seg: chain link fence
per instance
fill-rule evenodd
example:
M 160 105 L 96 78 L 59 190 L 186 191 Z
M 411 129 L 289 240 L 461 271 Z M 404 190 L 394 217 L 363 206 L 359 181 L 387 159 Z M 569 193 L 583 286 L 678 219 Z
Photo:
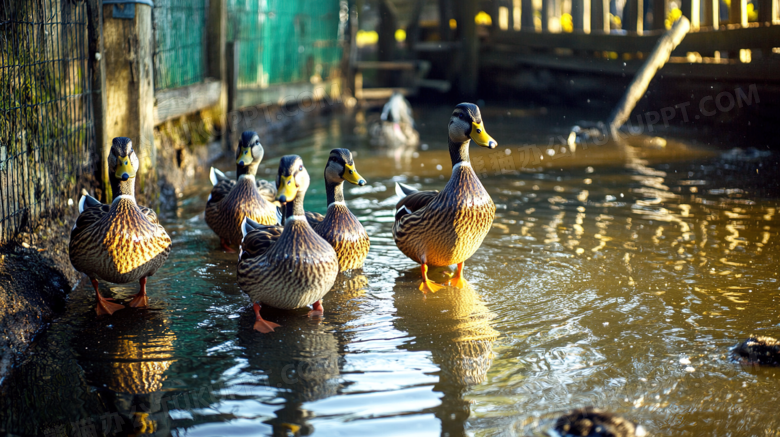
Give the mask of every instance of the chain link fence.
M 35 1 L 1 0 L 2 4 L 0 11 L 0 244 L 9 241 L 26 225 L 34 223 L 45 213 L 76 202 L 84 175 L 91 177 L 93 170 L 94 131 L 91 96 L 91 77 L 88 60 L 88 6 L 86 1 L 39 0 Z

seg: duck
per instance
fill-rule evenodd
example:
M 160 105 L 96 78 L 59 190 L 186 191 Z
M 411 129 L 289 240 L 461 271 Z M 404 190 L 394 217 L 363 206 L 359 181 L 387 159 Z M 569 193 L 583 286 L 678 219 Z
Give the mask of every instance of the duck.
M 147 278 L 155 273 L 166 261 L 171 249 L 171 239 L 152 210 L 137 204 L 134 193 L 135 182 L 140 164 L 130 139 L 125 137 L 113 138 L 108 158 L 109 178 L 113 195 L 112 204 L 104 204 L 89 195 L 83 195 L 79 202 L 79 216 L 72 230 L 69 245 L 69 258 L 74 268 L 88 276 L 95 290 L 97 303 L 95 312 L 99 315 L 110 315 L 125 307 L 101 296 L 98 279 L 114 283 L 140 282 L 140 290 L 128 304 L 132 307 L 145 307 L 149 303 L 146 291 Z
M 494 149 L 498 144 L 485 130 L 479 108 L 471 103 L 461 103 L 454 108 L 448 124 L 448 143 L 453 172 L 448 182 L 442 190 L 419 191 L 410 186 L 396 182 L 396 193 L 401 197 L 396 206 L 395 220 L 392 230 L 396 246 L 408 257 L 420 264 L 423 281 L 419 288 L 424 293 L 437 291 L 443 287 L 428 279 L 428 266 L 442 267 L 457 264 L 457 271 L 447 284 L 459 288 L 464 286 L 463 270 L 465 260 L 471 257 L 480 246 L 492 225 L 496 209 L 495 205 L 472 167 L 469 156 L 469 145 L 472 140 L 479 146 Z
M 345 148 L 336 148 L 331 150 L 324 172 L 327 200 L 327 210 L 324 216 L 317 213 L 306 212 L 307 220 L 317 234 L 327 241 L 337 253 L 340 271 L 362 268 L 370 247 L 369 237 L 363 226 L 346 205 L 343 193 L 343 186 L 345 181 L 358 186 L 364 186 L 366 182 L 357 171 L 351 151 Z M 293 206 L 288 202 L 288 209 Z
M 578 436 L 601 437 L 643 437 L 648 434 L 642 426 L 624 418 L 604 410 L 592 407 L 586 407 L 573 410 L 557 419 L 553 429 L 547 430 L 546 434 L 552 437 L 573 437 Z
M 753 336 L 739 343 L 733 351 L 734 355 L 742 365 L 763 366 L 780 367 L 780 340 L 767 336 Z
M 339 271 L 338 257 L 333 247 L 314 231 L 307 219 L 304 208 L 304 198 L 310 183 L 310 178 L 301 158 L 296 155 L 285 155 L 280 161 L 277 179 L 277 199 L 286 209 L 284 227 L 263 225 L 246 216 L 242 224 L 242 238 L 237 271 L 238 285 L 252 299 L 255 318 L 254 329 L 262 333 L 272 332 L 281 325 L 262 319 L 260 312 L 263 304 L 282 309 L 295 309 L 313 305 L 313 309 L 309 313 L 310 317 L 322 316 L 324 311 L 321 300 L 333 286 Z M 291 207 L 286 207 L 291 202 Z
M 210 171 L 210 177 L 213 187 L 206 204 L 205 217 L 206 223 L 220 238 L 220 244 L 226 252 L 236 252 L 230 244 L 238 244 L 242 239 L 241 224 L 244 218 L 248 217 L 258 223 L 266 225 L 274 225 L 280 222 L 281 214 L 274 202 L 276 187 L 270 182 L 256 178 L 257 169 L 263 158 L 264 152 L 257 133 L 252 131 L 246 131 L 242 134 L 236 150 L 236 166 L 237 180 L 232 180 L 213 166 Z
M 394 92 L 383 107 L 379 120 L 371 124 L 369 129 L 370 141 L 372 145 L 383 147 L 400 147 L 404 146 L 415 147 L 419 144 L 419 134 L 415 128 L 414 118 L 413 120 L 411 106 L 407 99 L 400 93 Z

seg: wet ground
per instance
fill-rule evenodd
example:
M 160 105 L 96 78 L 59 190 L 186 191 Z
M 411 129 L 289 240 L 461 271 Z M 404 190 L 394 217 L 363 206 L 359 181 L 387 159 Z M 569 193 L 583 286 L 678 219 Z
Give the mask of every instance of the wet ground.
M 235 284 L 236 254 L 225 254 L 204 221 L 203 211 L 210 187 L 206 173 L 184 194 L 178 210 L 163 219 L 175 246 L 167 264 L 149 281 L 150 309 L 125 309 L 110 317 L 95 318 L 91 290 L 86 280 L 69 298 L 67 310 L 36 342 L 5 388 L 0 423 L 8 432 L 31 435 L 169 434 L 195 436 L 236 435 L 527 435 L 545 428 L 557 412 L 592 404 L 640 422 L 652 435 L 779 435 L 780 369 L 743 367 L 731 358 L 730 349 L 750 334 L 780 336 L 780 284 L 778 280 L 778 157 L 753 144 L 727 144 L 717 148 L 635 136 L 625 145 L 580 145 L 574 153 L 561 141 L 577 118 L 553 112 L 484 107 L 485 128 L 500 144 L 493 152 L 472 147 L 472 161 L 498 208 L 494 226 L 480 249 L 466 264 L 467 287 L 423 295 L 418 289 L 419 267 L 396 250 L 392 237 L 395 180 L 426 188 L 441 188 L 450 174 L 445 127 L 451 108 L 429 108 L 417 114 L 423 145 L 417 150 L 386 151 L 369 147 L 364 114 L 331 115 L 295 127 L 287 138 L 263 139 L 267 159 L 260 173 L 271 180 L 281 154 L 300 153 L 314 181 L 306 208 L 324 213 L 325 195 L 321 172 L 331 147 L 347 147 L 356 152 L 356 166 L 369 185 L 345 189 L 348 204 L 365 226 L 373 243 L 365 269 L 340 278 L 325 300 L 325 318 L 312 321 L 301 311 L 264 311 L 265 318 L 283 325 L 272 335 L 253 333 L 250 301 Z M 137 291 L 137 284 L 102 284 L 104 294 L 126 300 Z M 431 276 L 443 281 L 441 269 Z

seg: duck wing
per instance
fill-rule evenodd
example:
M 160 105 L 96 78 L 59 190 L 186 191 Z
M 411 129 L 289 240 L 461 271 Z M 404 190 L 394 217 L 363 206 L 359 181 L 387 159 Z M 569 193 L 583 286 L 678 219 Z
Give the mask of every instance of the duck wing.
M 247 217 L 242 224 L 242 228 L 243 238 L 241 244 L 241 251 L 239 257 L 239 261 L 261 256 L 281 237 L 284 227 L 276 225 L 262 225 Z
M 309 211 L 305 212 L 305 213 L 307 221 L 312 228 L 316 228 L 324 219 L 324 215 L 314 212 L 307 212 Z
M 210 173 L 210 179 L 213 185 L 211 193 L 208 200 L 208 203 L 216 203 L 223 199 L 232 189 L 236 185 L 236 181 L 230 179 L 223 173 L 217 169 L 212 167 Z
M 110 212 L 110 205 L 104 204 L 89 195 L 83 195 L 79 203 L 80 214 L 71 232 L 71 241 L 73 239 L 90 226 L 100 220 Z
M 433 190 L 419 191 L 407 185 L 400 183 L 396 183 L 396 190 L 397 194 L 403 196 L 396 205 L 396 211 L 395 220 L 398 220 L 405 215 L 413 213 L 424 208 L 438 195 L 439 191 L 437 190 Z
M 152 224 L 159 225 L 159 221 L 157 216 L 155 212 L 151 209 L 150 208 L 138 205 L 138 207 L 141 211 L 147 218 Z
M 260 179 L 256 179 L 256 185 L 259 193 L 263 197 L 269 202 L 274 203 L 276 199 L 277 190 L 275 185 L 268 181 Z

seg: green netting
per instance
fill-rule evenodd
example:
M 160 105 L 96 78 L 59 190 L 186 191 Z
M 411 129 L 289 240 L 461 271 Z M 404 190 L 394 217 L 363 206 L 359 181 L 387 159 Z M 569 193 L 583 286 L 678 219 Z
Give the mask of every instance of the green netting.
M 154 85 L 156 90 L 180 87 L 200 82 L 205 78 L 205 68 L 204 49 L 207 0 L 155 0 L 153 12 L 155 42 L 154 57 Z
M 238 86 L 243 88 L 250 87 L 262 87 L 273 84 L 306 81 L 316 76 L 326 81 L 337 68 L 341 57 L 341 48 L 338 42 L 340 0 L 228 0 L 228 41 L 239 41 L 239 63 Z

